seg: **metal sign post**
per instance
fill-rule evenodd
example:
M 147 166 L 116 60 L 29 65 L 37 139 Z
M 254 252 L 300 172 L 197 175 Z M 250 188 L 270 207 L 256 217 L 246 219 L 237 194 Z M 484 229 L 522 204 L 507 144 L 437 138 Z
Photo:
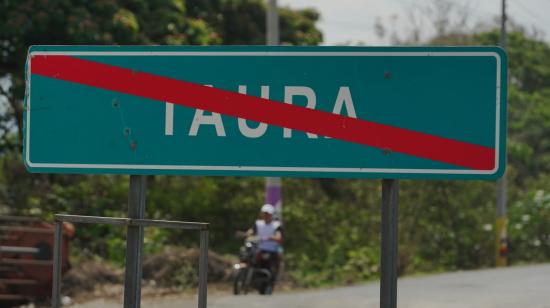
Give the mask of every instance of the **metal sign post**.
M 62 264 L 62 247 L 63 233 L 62 235 L 63 227 L 63 223 L 56 221 L 55 227 L 54 240 L 53 263 L 52 288 L 52 299 L 51 303 L 53 308 L 57 308 L 61 306 L 60 297 L 61 286 Z
M 207 273 L 208 263 L 208 233 L 209 235 L 208 229 L 200 229 L 200 243 L 199 268 L 198 301 L 198 308 L 207 308 L 207 277 L 208 271 Z
M 125 279 L 124 284 L 124 308 L 140 308 L 141 290 L 142 266 L 143 252 L 143 226 L 135 226 L 129 225 L 127 228 L 126 253 Z M 143 219 L 145 210 L 146 180 L 146 176 L 138 175 L 132 175 L 130 178 L 130 183 L 128 209 L 128 218 L 133 219 Z
M 397 257 L 398 247 L 398 204 L 399 184 L 398 180 L 392 179 L 384 179 L 382 182 L 382 204 L 381 243 L 381 273 L 380 296 L 380 308 L 396 308 L 397 304 L 397 269 L 398 261 Z

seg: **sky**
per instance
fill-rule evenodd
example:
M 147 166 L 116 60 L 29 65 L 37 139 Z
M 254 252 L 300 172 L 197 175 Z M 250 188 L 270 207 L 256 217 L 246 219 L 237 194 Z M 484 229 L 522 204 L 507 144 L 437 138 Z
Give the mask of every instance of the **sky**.
M 314 7 L 321 13 L 321 20 L 319 25 L 324 35 L 324 44 L 329 45 L 363 42 L 370 45 L 386 45 L 390 43 L 388 36 L 381 39 L 376 34 L 375 25 L 378 18 L 387 29 L 392 29 L 402 37 L 407 37 L 410 32 L 410 15 L 412 11 L 421 18 L 426 18 L 420 11 L 422 7 L 428 7 L 435 0 L 278 0 L 279 6 L 288 6 L 295 8 Z M 547 16 L 550 11 L 550 0 L 507 0 L 508 15 L 512 22 L 524 26 L 529 32 L 536 28 L 540 38 L 550 42 L 550 17 Z M 486 25 L 494 25 L 497 17 L 500 16 L 502 0 L 452 0 L 457 7 L 468 7 L 470 12 L 469 27 L 473 29 L 479 27 L 479 23 Z M 428 37 L 433 33 L 433 29 L 425 19 L 421 27 L 423 37 Z

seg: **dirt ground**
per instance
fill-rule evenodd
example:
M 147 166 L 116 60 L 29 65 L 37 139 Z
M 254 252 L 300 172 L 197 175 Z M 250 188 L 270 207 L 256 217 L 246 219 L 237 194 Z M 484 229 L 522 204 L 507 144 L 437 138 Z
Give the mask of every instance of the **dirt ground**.
M 142 293 L 144 298 L 153 298 L 170 294 L 192 294 L 198 283 L 197 277 L 199 254 L 199 250 L 195 248 L 186 248 L 168 247 L 162 251 L 145 257 L 143 261 L 143 272 Z M 123 290 L 124 270 L 108 263 L 97 260 L 89 260 L 75 264 L 63 278 L 62 293 L 65 297 L 65 301 L 76 302 L 83 302 L 94 299 L 101 298 L 116 300 L 122 298 Z M 211 284 L 211 289 L 226 292 L 230 291 L 233 268 L 236 259 L 231 256 L 222 256 L 209 251 L 208 274 L 208 280 Z

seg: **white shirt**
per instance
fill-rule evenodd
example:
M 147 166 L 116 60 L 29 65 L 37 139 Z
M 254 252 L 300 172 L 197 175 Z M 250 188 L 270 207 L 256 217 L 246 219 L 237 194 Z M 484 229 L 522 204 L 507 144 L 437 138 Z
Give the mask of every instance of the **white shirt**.
M 266 224 L 264 220 L 257 220 L 255 224 L 255 230 L 254 228 L 255 234 L 261 239 L 257 247 L 261 250 L 271 252 L 278 252 L 280 248 L 280 244 L 274 240 L 264 240 L 262 239 L 274 236 L 276 231 L 281 231 L 281 225 L 279 221 L 274 221 L 274 220 Z

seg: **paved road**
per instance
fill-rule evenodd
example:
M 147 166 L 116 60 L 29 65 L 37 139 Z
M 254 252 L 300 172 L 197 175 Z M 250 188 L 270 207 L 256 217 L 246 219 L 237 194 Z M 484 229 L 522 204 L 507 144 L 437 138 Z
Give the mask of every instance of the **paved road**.
M 398 283 L 398 307 L 403 308 L 507 308 L 550 308 L 550 264 L 541 265 L 477 271 L 461 272 L 421 277 L 400 279 Z M 366 285 L 302 292 L 279 293 L 269 297 L 264 297 L 256 295 L 238 296 L 215 294 L 209 297 L 209 307 L 214 308 L 260 307 L 271 308 L 301 307 L 332 308 L 361 307 L 374 308 L 379 306 L 379 283 L 366 284 Z M 145 299 L 141 307 L 175 308 L 186 307 L 196 307 L 196 301 L 191 298 L 175 296 L 171 296 L 158 299 Z M 74 307 L 84 308 L 93 307 L 121 307 L 119 303 L 114 303 L 98 300 Z

